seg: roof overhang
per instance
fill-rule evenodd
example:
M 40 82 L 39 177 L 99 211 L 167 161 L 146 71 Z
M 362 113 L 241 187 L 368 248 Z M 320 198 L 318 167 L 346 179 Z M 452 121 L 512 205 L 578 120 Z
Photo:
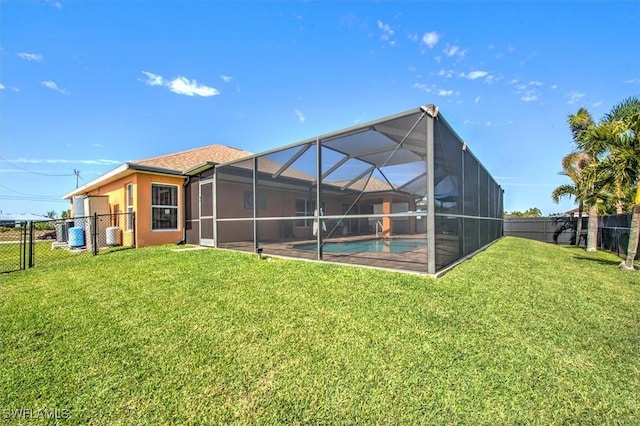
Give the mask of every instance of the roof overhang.
M 184 171 L 183 174 L 187 176 L 193 176 L 197 175 L 214 167 L 217 163 L 209 161 L 206 161 Z
M 147 166 L 134 163 L 125 163 L 120 166 L 95 179 L 63 196 L 62 199 L 70 199 L 74 196 L 81 195 L 107 184 L 137 172 L 149 173 L 153 174 L 174 176 L 177 177 L 185 178 L 182 172 L 174 170 Z

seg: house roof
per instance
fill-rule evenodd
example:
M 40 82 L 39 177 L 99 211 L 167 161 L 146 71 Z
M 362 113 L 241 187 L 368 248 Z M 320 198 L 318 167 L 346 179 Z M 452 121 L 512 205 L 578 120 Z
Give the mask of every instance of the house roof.
M 46 216 L 31 214 L 0 214 L 0 222 L 10 222 L 15 221 L 13 222 L 28 221 L 36 221 L 51 220 L 51 218 Z
M 565 212 L 564 215 L 575 215 L 579 214 L 579 208 L 575 208 L 571 210 Z M 583 217 L 588 217 L 588 211 L 584 210 L 583 211 L 582 213 Z
M 128 162 L 131 164 L 173 170 L 183 172 L 206 162 L 223 163 L 244 158 L 253 154 L 250 152 L 220 144 L 216 144 L 207 146 L 169 154 Z
M 162 174 L 167 175 L 184 176 L 183 172 L 202 164 L 218 164 L 223 162 L 227 162 L 250 156 L 250 152 L 222 145 L 216 144 L 155 157 L 127 162 L 112 171 L 108 172 L 67 194 L 62 198 L 69 199 L 74 196 L 86 193 L 110 182 L 121 178 L 137 171 L 142 172 Z

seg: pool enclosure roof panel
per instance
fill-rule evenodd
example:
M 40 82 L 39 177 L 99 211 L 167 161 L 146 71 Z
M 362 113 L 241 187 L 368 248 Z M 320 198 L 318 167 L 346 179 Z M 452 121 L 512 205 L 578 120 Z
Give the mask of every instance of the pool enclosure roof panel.
M 427 141 L 426 120 L 437 116 L 438 108 L 432 105 L 428 105 L 339 131 L 327 134 L 276 149 L 215 166 L 220 173 L 234 168 L 253 169 L 254 158 L 258 160 L 257 167 L 260 174 L 270 173 L 272 179 L 291 178 L 315 185 L 320 177 L 324 185 L 336 187 L 341 191 L 361 191 L 366 193 L 392 191 L 424 195 L 426 191 L 426 180 L 420 179 L 416 182 L 408 182 L 397 169 L 417 163 L 425 164 L 426 159 Z M 316 142 L 320 143 L 322 158 L 322 176 L 316 177 Z
M 249 158 L 260 157 L 291 148 L 320 141 L 322 146 L 343 154 L 351 158 L 355 158 L 368 163 L 377 168 L 385 166 L 424 159 L 426 151 L 426 134 L 417 125 L 420 120 L 428 114 L 431 118 L 438 116 L 438 108 L 434 105 L 426 105 L 394 115 L 349 128 L 308 139 L 276 149 L 253 155 L 242 160 L 231 161 L 217 166 L 222 167 L 236 163 L 240 161 L 245 161 Z

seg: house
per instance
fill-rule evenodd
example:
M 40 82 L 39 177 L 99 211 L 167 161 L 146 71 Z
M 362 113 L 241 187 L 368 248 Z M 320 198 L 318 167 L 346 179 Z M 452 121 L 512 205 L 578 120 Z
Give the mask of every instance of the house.
M 64 198 L 70 200 L 73 217 L 82 216 L 89 213 L 85 208 L 87 200 L 100 198 L 106 201 L 99 213 L 115 214 L 135 212 L 135 221 L 127 220 L 118 224 L 123 232 L 123 239 L 126 244 L 135 228 L 136 247 L 143 247 L 177 242 L 185 238 L 185 224 L 184 187 L 189 177 L 182 172 L 202 164 L 211 165 L 249 156 L 249 152 L 223 145 L 211 145 L 203 147 L 135 161 L 128 162 L 65 195 Z
M 579 215 L 580 211 L 579 210 L 581 209 L 577 208 L 575 208 L 573 209 L 568 211 L 563 214 L 565 216 L 575 217 Z M 582 212 L 582 217 L 587 217 L 589 216 L 588 211 L 589 210 L 585 208 Z
M 44 216 L 32 214 L 8 214 L 0 213 L 0 227 L 16 227 L 20 225 L 29 221 L 47 221 L 52 218 Z

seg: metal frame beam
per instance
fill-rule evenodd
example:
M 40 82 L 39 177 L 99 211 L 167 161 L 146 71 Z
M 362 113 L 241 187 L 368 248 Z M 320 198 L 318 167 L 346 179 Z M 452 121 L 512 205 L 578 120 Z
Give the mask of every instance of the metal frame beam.
M 301 147 L 285 164 L 272 175 L 272 178 L 275 179 L 281 175 L 287 169 L 300 157 L 310 148 L 311 144 L 306 144 Z

